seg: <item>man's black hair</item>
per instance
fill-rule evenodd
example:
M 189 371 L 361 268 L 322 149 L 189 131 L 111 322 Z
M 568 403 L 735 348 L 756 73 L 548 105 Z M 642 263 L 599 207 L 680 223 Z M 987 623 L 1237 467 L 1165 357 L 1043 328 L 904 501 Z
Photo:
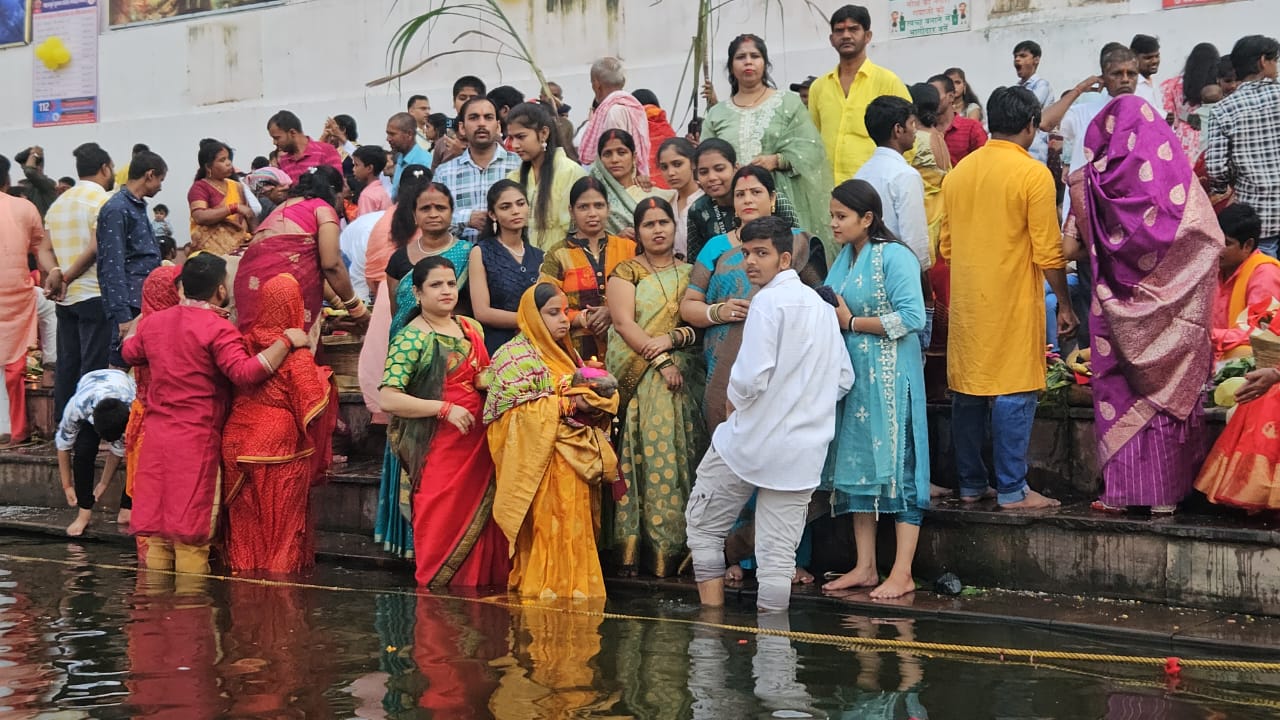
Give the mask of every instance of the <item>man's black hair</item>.
M 1031 56 L 1038 58 L 1042 58 L 1042 50 L 1040 45 L 1034 41 L 1028 40 L 1024 40 L 1016 45 L 1012 53 L 1016 55 L 1024 51 L 1028 52 Z
M 1259 35 L 1251 35 L 1244 37 L 1237 41 L 1231 53 L 1231 59 L 1236 75 L 1236 79 L 1242 82 L 1249 76 L 1256 75 L 1260 72 L 1260 64 L 1263 59 L 1274 60 L 1280 53 L 1280 44 L 1276 39 Z
M 756 219 L 749 222 L 740 229 L 740 238 L 742 245 L 751 242 L 765 240 L 771 241 L 775 249 L 780 254 L 794 252 L 794 237 L 790 223 L 778 216 L 770 216 Z
M 520 90 L 512 86 L 506 85 L 494 88 L 484 96 L 493 103 L 496 112 L 500 114 L 504 107 L 508 109 L 515 107 L 524 101 L 524 97 Z
M 181 273 L 182 288 L 186 298 L 198 301 L 206 301 L 212 298 L 219 287 L 227 280 L 226 260 L 212 253 L 200 253 L 188 259 L 183 265 Z
M 1001 87 L 993 91 L 988 101 L 987 108 L 988 125 L 991 133 L 1007 136 L 1017 135 L 1033 123 L 1037 128 L 1041 120 L 1042 108 L 1036 96 L 1027 89 L 1019 87 Z
M 293 112 L 286 110 L 282 110 L 272 115 L 268 122 L 268 126 L 274 125 L 284 132 L 294 131 L 302 132 L 302 127 L 299 119 Z
M 1130 42 L 1129 47 L 1135 54 L 1142 55 L 1148 55 L 1160 52 L 1160 44 L 1158 38 L 1150 35 L 1142 34 L 1136 34 Z
M 130 414 L 130 406 L 118 398 L 106 398 L 97 403 L 93 412 L 93 428 L 101 440 L 108 442 L 114 442 L 123 437 L 127 426 Z
M 76 162 L 77 173 L 80 178 L 86 178 L 96 175 L 103 166 L 111 164 L 111 159 L 108 153 L 96 143 L 88 142 L 77 147 L 73 152 Z
M 424 95 L 418 94 L 410 96 L 407 102 L 406 106 L 406 110 L 411 110 L 415 104 L 419 101 L 425 101 L 429 103 L 429 99 Z
M 1262 224 L 1259 216 L 1252 206 L 1244 203 L 1236 202 L 1218 213 L 1218 222 L 1225 236 L 1239 243 L 1242 247 L 1251 242 L 1255 249 L 1262 232 Z
M 930 84 L 936 83 L 941 85 L 946 88 L 947 92 L 954 93 L 956 89 L 954 80 L 952 80 L 947 74 L 940 74 L 929 77 L 926 82 Z
M 911 102 L 897 96 L 882 96 L 876 98 L 869 103 L 865 112 L 865 124 L 868 135 L 877 146 L 886 146 L 892 138 L 896 126 L 907 127 L 910 117 L 914 114 L 915 110 Z
M 470 87 L 476 90 L 478 95 L 484 96 L 487 95 L 486 85 L 480 78 L 470 75 L 464 75 L 456 80 L 453 86 L 452 98 L 456 98 L 463 88 Z
M 132 181 L 140 179 L 149 171 L 154 171 L 155 175 L 161 177 L 167 174 L 167 164 L 159 155 L 148 151 L 144 151 L 137 154 L 132 157 L 129 165 L 128 180 Z
M 849 4 L 837 9 L 830 17 L 830 26 L 833 31 L 837 25 L 844 22 L 851 21 L 859 25 L 865 31 L 871 31 L 871 19 L 869 11 L 865 6 Z

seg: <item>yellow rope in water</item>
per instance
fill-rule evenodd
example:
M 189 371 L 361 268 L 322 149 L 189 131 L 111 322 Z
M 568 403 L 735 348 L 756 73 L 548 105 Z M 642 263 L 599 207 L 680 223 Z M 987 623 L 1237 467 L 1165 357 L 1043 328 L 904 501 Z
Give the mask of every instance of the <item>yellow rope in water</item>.
M 1157 657 L 1013 648 L 858 637 L 782 630 L 717 623 L 685 618 L 666 618 L 582 609 L 557 605 L 545 605 L 535 602 L 516 602 L 498 597 L 481 598 L 391 589 L 368 589 L 212 574 L 193 575 L 207 579 L 336 592 L 422 596 L 463 602 L 482 603 L 523 610 L 532 608 L 608 619 L 644 622 L 667 622 L 751 635 L 775 636 L 812 644 L 887 652 L 943 653 L 960 656 L 996 657 L 1003 662 L 1023 660 L 1032 665 L 1048 660 L 1071 661 L 1123 665 L 1157 666 L 1172 670 L 1185 669 L 1229 670 L 1262 673 L 1280 673 L 1280 662 Z M 0 553 L 0 557 L 16 561 L 81 566 L 87 564 L 104 569 L 134 572 L 138 569 L 128 565 L 92 563 Z M 147 570 L 154 574 L 177 575 L 181 573 L 167 570 Z

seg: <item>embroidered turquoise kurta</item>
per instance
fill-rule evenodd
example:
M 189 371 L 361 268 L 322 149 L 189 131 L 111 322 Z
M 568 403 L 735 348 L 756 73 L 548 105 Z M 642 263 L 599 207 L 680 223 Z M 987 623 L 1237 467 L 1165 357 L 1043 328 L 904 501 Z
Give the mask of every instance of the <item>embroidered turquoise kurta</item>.
M 823 477 L 823 488 L 835 490 L 831 502 L 836 513 L 869 512 L 899 515 L 898 520 L 918 524 L 921 511 L 929 506 L 930 473 L 922 355 L 919 337 L 925 321 L 919 262 L 907 246 L 894 242 L 869 243 L 855 259 L 851 245 L 843 248 L 833 264 L 827 282 L 843 299 L 856 317 L 879 317 L 887 335 L 844 332 L 856 378 L 853 389 L 838 406 L 835 440 L 831 444 Z

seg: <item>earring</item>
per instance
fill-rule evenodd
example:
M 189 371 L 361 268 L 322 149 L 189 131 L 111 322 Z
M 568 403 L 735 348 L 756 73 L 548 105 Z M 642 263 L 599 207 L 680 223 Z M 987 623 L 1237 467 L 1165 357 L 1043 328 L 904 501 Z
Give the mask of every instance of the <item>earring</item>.
M 544 153 L 547 149 L 547 143 L 548 142 L 545 141 L 541 142 L 541 148 Z
M 771 215 L 775 214 L 777 209 L 776 202 L 772 202 L 774 203 L 771 203 Z

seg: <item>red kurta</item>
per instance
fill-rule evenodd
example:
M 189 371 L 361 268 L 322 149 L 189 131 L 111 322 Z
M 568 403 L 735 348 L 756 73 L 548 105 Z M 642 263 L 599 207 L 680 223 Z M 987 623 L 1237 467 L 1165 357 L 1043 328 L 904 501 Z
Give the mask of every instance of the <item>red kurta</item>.
M 147 409 L 143 422 L 131 526 L 134 533 L 194 545 L 211 541 L 222 454 L 222 429 L 228 413 L 232 384 L 249 388 L 266 380 L 272 373 L 249 351 L 236 327 L 203 304 L 183 304 L 140 319 L 137 333 L 123 342 L 122 355 L 132 366 L 147 365 L 151 374 L 144 403 Z

